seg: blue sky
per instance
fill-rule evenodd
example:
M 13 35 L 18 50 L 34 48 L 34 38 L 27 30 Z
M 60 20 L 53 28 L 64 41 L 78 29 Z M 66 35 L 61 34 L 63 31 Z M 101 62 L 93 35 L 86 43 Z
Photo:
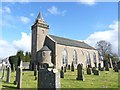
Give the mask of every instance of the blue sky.
M 31 2 L 23 3 L 25 2 L 17 3 L 13 2 L 7 3 L 9 2 L 5 2 L 3 3 L 2 4 L 2 8 L 1 6 L 0 11 L 2 15 L 2 23 L 0 24 L 2 27 L 0 30 L 2 35 L 0 39 L 1 41 L 0 46 L 7 46 L 7 48 L 11 47 L 15 51 L 11 53 L 15 53 L 17 50 L 22 49 L 25 51 L 30 51 L 30 40 L 31 26 L 34 22 L 39 12 L 43 12 L 42 13 L 44 19 L 50 27 L 49 32 L 49 34 L 51 34 L 59 36 L 73 39 L 78 40 L 82 40 L 86 41 L 90 45 L 94 46 L 97 41 L 101 39 L 104 39 L 110 42 L 112 42 L 115 40 L 119 40 L 116 38 L 117 32 L 115 32 L 117 23 L 118 21 L 118 3 L 116 2 L 96 2 L 92 4 L 77 2 L 72 3 L 68 2 L 56 3 L 58 2 L 45 2 L 47 3 L 39 2 Z M 12 54 L 7 53 L 6 56 L 10 55 Z M 25 47 L 23 47 L 25 42 Z M 103 33 L 103 37 L 101 37 L 102 35 Z M 95 40 L 94 42 L 91 40 Z M 6 55 L 1 56 L 2 57 Z M 28 49 L 26 48 L 29 47 Z

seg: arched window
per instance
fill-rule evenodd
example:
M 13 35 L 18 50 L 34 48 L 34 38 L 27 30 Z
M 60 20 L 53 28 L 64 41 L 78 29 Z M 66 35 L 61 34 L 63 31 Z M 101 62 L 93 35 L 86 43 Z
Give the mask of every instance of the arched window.
M 90 54 L 91 53 L 87 52 L 87 64 L 90 65 L 91 65 L 91 61 Z
M 96 60 L 96 55 L 94 51 L 93 58 L 94 63 L 98 62 Z
M 77 64 L 77 53 L 75 49 L 73 52 L 73 63 L 76 64 Z
M 68 56 L 67 51 L 68 50 L 64 49 L 62 55 L 63 64 L 65 64 L 65 66 L 68 62 Z

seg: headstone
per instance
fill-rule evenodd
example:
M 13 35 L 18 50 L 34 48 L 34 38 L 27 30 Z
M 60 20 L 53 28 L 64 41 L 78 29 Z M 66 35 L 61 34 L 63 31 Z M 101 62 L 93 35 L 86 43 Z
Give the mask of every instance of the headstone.
M 99 75 L 99 70 L 94 70 L 94 75 Z
M 63 70 L 63 65 L 61 68 L 62 72 Z
M 37 64 L 34 69 L 34 76 L 38 75 L 37 74 Z
M 92 67 L 92 72 L 93 74 L 96 69 L 96 67 Z
M 112 68 L 112 61 L 110 57 L 109 63 L 109 67 Z
M 107 60 L 105 63 L 105 71 L 109 71 L 109 67 L 108 62 Z
M 3 67 L 2 71 L 2 75 L 1 79 L 4 80 L 5 76 L 5 67 Z
M 118 69 L 117 63 L 114 67 L 114 71 L 117 72 L 119 72 L 119 67 Z
M 51 88 L 56 89 L 60 88 L 60 74 L 57 69 L 51 69 L 47 68 L 49 69 L 45 68 L 40 68 L 38 72 L 38 89 L 42 90 L 40 89 L 43 88 Z
M 64 78 L 64 73 L 62 68 L 61 66 L 60 74 L 60 78 Z
M 70 70 L 70 65 L 68 65 L 68 70 Z
M 83 68 L 81 64 L 78 64 L 77 69 L 77 78 L 75 79 L 80 80 L 84 81 Z
M 104 71 L 104 67 L 102 67 L 100 71 Z
M 66 72 L 66 66 L 64 66 L 64 72 Z
M 88 64 L 87 70 L 87 74 L 90 75 L 91 75 L 91 70 L 89 65 Z
M 116 64 L 118 65 L 118 69 L 120 70 L 120 61 Z
M 17 85 L 18 81 L 18 74 L 19 76 L 18 71 L 18 66 L 16 69 L 16 74 L 15 78 L 14 85 Z
M 101 70 L 101 63 L 99 63 L 98 66 L 98 70 Z
M 94 63 L 96 68 L 97 68 L 97 63 L 96 62 Z
M 72 61 L 71 67 L 71 71 L 75 72 L 74 71 L 74 63 Z
M 18 78 L 17 89 L 21 89 L 22 87 L 22 68 L 20 67 L 18 67 Z
M 6 82 L 9 83 L 10 81 L 11 73 L 11 69 L 9 65 L 7 68 L 7 75 Z

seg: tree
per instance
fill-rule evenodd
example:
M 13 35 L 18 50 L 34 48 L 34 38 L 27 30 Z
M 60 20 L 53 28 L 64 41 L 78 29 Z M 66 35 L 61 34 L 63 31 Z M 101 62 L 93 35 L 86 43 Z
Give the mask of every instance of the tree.
M 17 57 L 20 56 L 20 57 L 24 63 L 25 60 L 25 57 L 23 51 L 21 50 L 19 50 L 16 55 Z
M 30 52 L 26 52 L 25 55 L 25 62 L 30 62 L 31 60 L 31 56 Z
M 110 56 L 112 54 L 111 49 L 111 43 L 108 42 L 104 40 L 100 40 L 102 41 L 98 41 L 96 45 L 96 49 L 98 50 L 98 55 L 99 53 L 100 60 L 103 60 L 103 64 L 105 67 L 105 63 L 108 62 L 109 62 Z
M 97 42 L 96 47 L 98 51 L 100 56 L 102 56 L 103 59 L 105 55 L 108 54 L 112 54 L 111 49 L 111 43 L 108 42 L 104 40 L 100 40 L 102 41 Z

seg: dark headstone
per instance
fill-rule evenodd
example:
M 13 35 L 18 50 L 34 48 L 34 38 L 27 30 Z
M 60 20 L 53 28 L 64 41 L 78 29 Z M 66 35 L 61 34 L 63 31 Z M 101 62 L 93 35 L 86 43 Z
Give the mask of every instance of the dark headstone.
M 120 71 L 120 60 L 118 63 L 117 61 L 118 68 Z
M 68 65 L 68 70 L 70 70 L 70 65 Z
M 88 66 L 87 70 L 87 74 L 90 75 L 91 75 L 91 70 Z
M 101 70 L 101 63 L 99 63 L 98 66 L 98 70 Z
M 114 69 L 115 72 L 119 72 L 119 67 L 118 69 L 117 63 L 114 68 Z
M 66 72 L 66 65 L 64 68 L 64 72 Z
M 94 75 L 99 75 L 99 70 L 94 70 Z
M 97 63 L 95 62 L 94 64 L 97 69 Z
M 109 71 L 109 65 L 107 60 L 105 63 L 105 71 Z
M 104 67 L 103 66 L 100 70 L 100 71 L 104 71 Z
M 64 73 L 62 69 L 61 68 L 60 74 L 60 78 L 64 78 Z
M 84 81 L 82 80 L 84 80 L 83 69 L 82 65 L 80 64 L 78 64 L 77 69 L 77 78 L 75 79 L 80 80 Z
M 72 61 L 71 67 L 71 71 L 74 71 L 74 63 Z
M 62 72 L 63 70 L 63 65 L 61 68 Z
M 21 59 L 19 55 L 18 57 L 18 61 L 17 66 L 20 66 L 21 62 Z
M 92 72 L 93 74 L 96 69 L 96 67 L 92 67 Z

